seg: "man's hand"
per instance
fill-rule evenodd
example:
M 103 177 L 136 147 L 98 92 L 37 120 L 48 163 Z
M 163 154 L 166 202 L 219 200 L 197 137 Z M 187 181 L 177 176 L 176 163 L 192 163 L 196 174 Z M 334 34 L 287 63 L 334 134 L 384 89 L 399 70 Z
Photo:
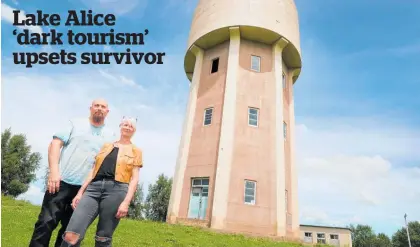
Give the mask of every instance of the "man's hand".
M 64 143 L 63 141 L 57 138 L 54 138 L 51 142 L 48 148 L 48 161 L 50 172 L 48 179 L 48 185 L 47 183 L 48 191 L 52 194 L 53 194 L 59 191 L 61 178 L 60 176 L 58 162 L 59 164 L 60 153 L 60 149 L 63 147 Z
M 130 203 L 125 202 L 124 200 L 120 205 L 118 211 L 116 215 L 116 218 L 121 218 L 126 216 L 128 212 L 129 204 Z
M 53 194 L 59 191 L 60 186 L 60 182 L 61 178 L 59 172 L 57 171 L 51 171 L 48 178 L 48 191 L 52 194 Z

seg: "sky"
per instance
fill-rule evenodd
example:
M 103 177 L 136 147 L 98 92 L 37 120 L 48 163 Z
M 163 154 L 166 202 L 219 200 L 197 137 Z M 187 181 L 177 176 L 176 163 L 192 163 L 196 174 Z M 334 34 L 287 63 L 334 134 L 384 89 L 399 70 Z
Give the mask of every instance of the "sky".
M 370 224 L 376 233 L 382 232 L 390 236 L 404 225 L 404 213 L 408 214 L 408 221 L 420 220 L 420 151 L 420 116 L 418 112 L 420 101 L 417 97 L 420 91 L 420 26 L 417 20 L 420 9 L 420 2 L 416 0 L 397 1 L 391 0 L 339 0 L 295 0 L 298 9 L 303 67 L 300 77 L 294 86 L 296 125 L 296 157 L 298 170 L 299 203 L 300 223 L 333 226 L 346 226 L 350 224 Z M 91 99 L 104 96 L 109 102 L 111 110 L 106 124 L 116 126 L 123 115 L 138 116 L 139 126 L 133 141 L 144 150 L 144 167 L 140 173 L 140 180 L 147 186 L 155 181 L 159 174 L 173 175 L 188 96 L 188 80 L 183 70 L 183 61 L 193 13 L 198 0 L 129 0 L 109 1 L 93 0 L 37 1 L 3 0 L 2 5 L 1 45 L 2 73 L 2 111 L 1 130 L 11 127 L 14 133 L 25 133 L 33 150 L 43 154 L 43 161 L 36 175 L 41 178 L 47 165 L 47 149 L 52 133 L 59 129 L 71 117 L 87 117 Z M 65 17 L 68 10 L 91 9 L 95 12 L 114 13 L 116 18 L 115 32 L 143 32 L 148 29 L 144 45 L 129 48 L 141 52 L 165 52 L 164 65 L 35 65 L 31 68 L 13 64 L 13 52 L 58 52 L 62 49 L 75 52 L 125 51 L 126 47 L 102 45 L 88 46 L 51 45 L 47 46 L 18 45 L 14 34 L 12 9 L 18 9 L 25 13 L 33 13 L 38 9 L 48 13 L 57 13 Z M 31 184 L 28 192 L 20 197 L 36 204 L 41 204 L 43 187 L 41 179 Z M 73 30 L 83 32 L 108 32 L 112 27 L 74 27 Z M 57 27 L 30 27 L 31 32 L 46 32 L 52 28 L 65 33 L 68 27 L 62 25 Z

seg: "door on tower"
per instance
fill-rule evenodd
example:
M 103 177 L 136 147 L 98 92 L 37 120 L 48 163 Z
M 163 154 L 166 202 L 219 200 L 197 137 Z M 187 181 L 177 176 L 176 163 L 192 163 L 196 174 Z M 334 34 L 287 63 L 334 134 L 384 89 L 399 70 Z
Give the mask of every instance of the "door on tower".
M 209 178 L 193 178 L 192 181 L 190 200 L 189 205 L 188 218 L 197 219 L 201 219 L 201 220 L 205 219 L 206 215 L 206 211 L 208 202 L 208 194 Z

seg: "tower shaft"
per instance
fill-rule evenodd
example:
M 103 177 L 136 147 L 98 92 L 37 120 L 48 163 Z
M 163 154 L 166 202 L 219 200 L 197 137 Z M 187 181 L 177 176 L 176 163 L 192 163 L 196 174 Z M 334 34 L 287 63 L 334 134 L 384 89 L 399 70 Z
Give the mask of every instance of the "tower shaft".
M 173 223 L 200 224 L 219 230 L 298 238 L 299 230 L 297 180 L 294 153 L 295 138 L 294 131 L 294 112 L 293 85 L 299 75 L 301 65 L 298 42 L 297 13 L 292 0 L 277 1 L 273 0 L 256 2 L 252 0 L 231 1 L 211 0 L 201 0 L 197 8 L 189 40 L 190 47 L 185 57 L 185 69 L 188 77 L 191 81 L 189 98 L 172 188 L 168 212 L 168 222 Z M 278 12 L 286 14 L 280 18 L 270 15 Z M 250 9 L 251 3 L 260 3 L 252 6 L 258 10 Z M 288 22 L 277 25 L 275 23 L 282 20 Z M 245 19 L 246 14 L 256 15 Z M 236 6 L 226 6 L 235 1 Z M 291 37 L 284 36 L 282 30 Z

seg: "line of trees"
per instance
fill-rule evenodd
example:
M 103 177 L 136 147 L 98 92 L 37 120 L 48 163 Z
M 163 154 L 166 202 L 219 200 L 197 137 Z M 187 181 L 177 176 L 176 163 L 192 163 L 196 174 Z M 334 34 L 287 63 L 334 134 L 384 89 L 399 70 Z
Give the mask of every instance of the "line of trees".
M 406 227 L 403 227 L 395 232 L 390 239 L 386 234 L 382 233 L 375 234 L 375 233 L 371 226 L 359 224 L 355 226 L 350 224 L 349 228 L 352 230 L 353 247 L 407 247 L 409 246 Z M 420 247 L 420 224 L 418 221 L 408 222 L 409 233 L 412 247 Z

